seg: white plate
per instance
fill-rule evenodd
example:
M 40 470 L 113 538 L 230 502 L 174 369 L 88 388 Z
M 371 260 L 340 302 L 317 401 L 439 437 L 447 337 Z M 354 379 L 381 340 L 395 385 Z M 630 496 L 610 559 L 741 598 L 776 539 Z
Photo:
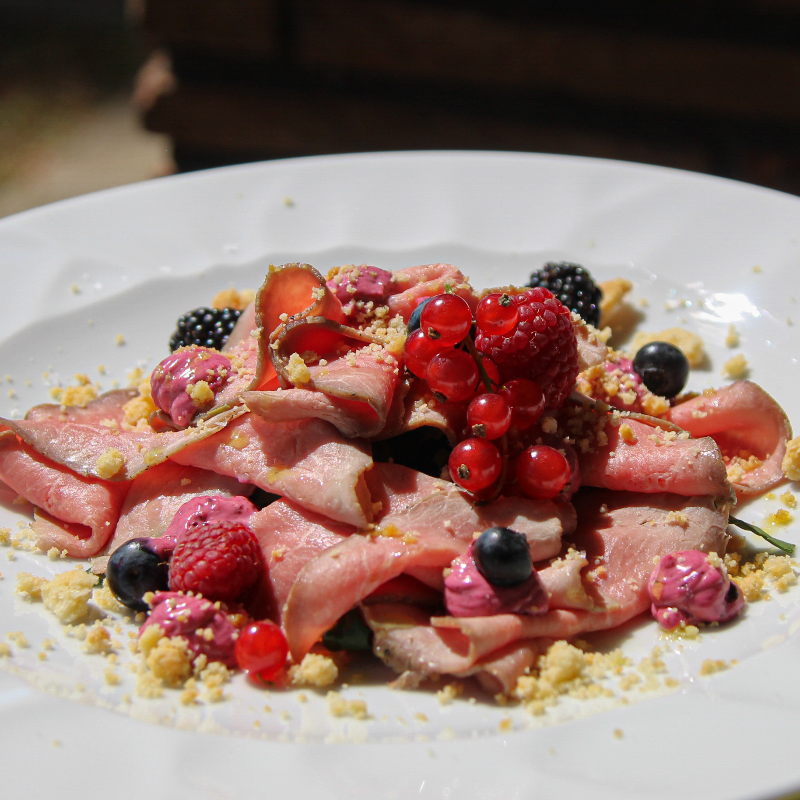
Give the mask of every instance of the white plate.
M 735 323 L 754 376 L 798 421 L 798 335 L 788 320 L 800 319 L 792 281 L 800 256 L 800 200 L 771 191 L 676 171 L 588 159 L 514 154 L 422 153 L 368 155 L 290 160 L 170 178 L 67 201 L 0 221 L 0 262 L 8 299 L 0 320 L 0 375 L 11 375 L 0 402 L 4 416 L 48 400 L 48 386 L 84 371 L 107 387 L 137 364 L 149 369 L 163 357 L 175 317 L 231 285 L 256 287 L 267 264 L 303 260 L 324 270 L 337 263 L 368 261 L 391 269 L 435 260 L 456 263 L 480 286 L 522 281 L 546 260 L 564 259 L 586 264 L 599 280 L 624 275 L 635 282 L 634 301 L 650 331 L 678 323 L 703 334 L 710 354 L 710 369 L 693 373 L 692 388 L 720 385 L 728 324 Z M 679 689 L 665 696 L 629 695 L 638 702 L 605 710 L 575 701 L 564 702 L 546 721 L 478 702 L 440 706 L 430 694 L 392 692 L 379 686 L 350 686 L 346 695 L 366 697 L 373 718 L 365 723 L 331 721 L 321 693 L 300 704 L 295 693 L 265 697 L 239 680 L 233 685 L 234 700 L 209 714 L 173 712 L 176 702 L 134 703 L 134 717 L 169 720 L 159 726 L 112 711 L 120 697 L 103 685 L 97 660 L 75 656 L 80 645 L 63 637 L 40 609 L 14 597 L 13 573 L 22 568 L 43 574 L 66 565 L 22 553 L 0 571 L 0 631 L 24 630 L 34 646 L 17 652 L 0 675 L 0 730 L 3 734 L 4 796 L 54 791 L 73 799 L 103 784 L 120 797 L 221 798 L 277 797 L 462 798 L 526 797 L 669 798 L 688 792 L 706 798 L 764 798 L 800 788 L 798 745 L 800 589 L 751 606 L 744 619 L 684 647 L 661 640 L 653 623 L 630 626 L 620 638 L 627 652 L 641 655 L 660 642 Z M 738 666 L 709 678 L 696 677 L 704 658 L 738 659 Z M 78 695 L 83 704 L 46 694 L 7 672 L 21 666 L 34 683 Z M 765 500 L 739 512 L 756 523 L 779 504 Z M 36 658 L 41 641 L 59 634 L 59 644 L 43 663 Z M 231 736 L 176 730 L 173 725 L 196 725 Z M 799 526 L 789 526 L 776 535 L 797 541 Z M 0 525 L 15 524 L 14 515 L 0 508 Z M 497 729 L 510 712 L 513 731 Z

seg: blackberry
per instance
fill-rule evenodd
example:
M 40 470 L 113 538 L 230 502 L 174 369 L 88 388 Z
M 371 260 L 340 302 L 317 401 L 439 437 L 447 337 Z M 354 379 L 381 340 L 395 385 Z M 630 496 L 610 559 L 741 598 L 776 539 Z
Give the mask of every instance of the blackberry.
M 602 296 L 602 291 L 594 282 L 589 272 L 579 265 L 567 262 L 547 262 L 543 268 L 531 274 L 528 286 L 546 288 L 568 308 L 577 313 L 589 324 L 598 327 L 600 322 L 600 303 Z
M 177 328 L 170 339 L 169 346 L 172 353 L 180 347 L 192 345 L 217 349 L 221 349 L 227 340 L 241 314 L 240 310 L 233 308 L 214 309 L 202 307 L 188 312 L 180 317 L 177 323 Z

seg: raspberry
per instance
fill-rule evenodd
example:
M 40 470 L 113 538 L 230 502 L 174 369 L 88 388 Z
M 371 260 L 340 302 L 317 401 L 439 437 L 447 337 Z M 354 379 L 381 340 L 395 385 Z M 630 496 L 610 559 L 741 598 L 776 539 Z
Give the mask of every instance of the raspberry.
M 537 287 L 512 296 L 519 310 L 519 321 L 508 333 L 501 335 L 489 335 L 478 328 L 475 340 L 477 350 L 492 359 L 499 369 L 501 381 L 505 382 L 516 378 L 527 378 L 539 384 L 543 391 L 547 408 L 559 408 L 573 390 L 578 371 L 577 343 L 569 310 L 546 289 Z
M 173 591 L 196 592 L 211 600 L 233 601 L 258 580 L 263 568 L 262 556 L 258 542 L 250 528 L 240 522 L 228 521 L 214 521 L 186 531 L 179 536 L 169 566 L 169 588 Z

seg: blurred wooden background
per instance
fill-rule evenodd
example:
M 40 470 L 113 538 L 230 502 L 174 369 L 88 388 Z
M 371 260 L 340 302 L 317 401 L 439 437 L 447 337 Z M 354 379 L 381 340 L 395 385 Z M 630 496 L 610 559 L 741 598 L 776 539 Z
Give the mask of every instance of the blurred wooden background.
M 72 195 L 168 173 L 266 159 L 329 153 L 413 149 L 478 149 L 536 151 L 604 157 L 685 168 L 764 185 L 800 195 L 800 0 L 334 0 L 0 0 L 0 215 Z
M 539 0 L 224 0 L 141 0 L 141 25 L 170 58 L 174 83 L 161 81 L 167 91 L 154 98 L 143 116 L 148 129 L 171 136 L 177 165 L 182 170 L 269 158 L 337 152 L 410 149 L 491 149 L 554 152 L 623 159 L 686 168 L 800 193 L 800 0 L 605 0 Z

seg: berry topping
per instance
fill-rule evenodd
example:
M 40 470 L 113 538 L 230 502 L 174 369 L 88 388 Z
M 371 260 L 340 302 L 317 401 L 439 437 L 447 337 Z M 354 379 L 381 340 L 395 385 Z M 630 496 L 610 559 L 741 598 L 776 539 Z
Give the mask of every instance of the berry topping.
M 204 654 L 209 661 L 218 661 L 224 663 L 229 667 L 235 667 L 234 647 L 238 632 L 225 611 L 216 607 L 215 603 L 200 597 L 190 596 L 174 592 L 157 592 L 152 600 L 152 611 L 140 629 L 139 636 L 151 625 L 158 625 L 165 636 L 170 638 L 180 636 L 185 640 L 189 649 L 197 656 Z
M 169 578 L 169 588 L 174 591 L 192 591 L 212 600 L 231 601 L 235 600 L 258 580 L 263 570 L 262 556 L 258 541 L 250 528 L 240 522 L 219 520 L 187 530 L 179 537 L 170 563 Z
M 191 347 L 176 352 L 161 361 L 151 375 L 151 391 L 153 403 L 169 415 L 176 426 L 183 427 L 188 425 L 196 413 L 210 408 L 214 404 L 215 395 L 227 383 L 232 367 L 231 362 L 220 353 L 203 347 Z
M 421 320 L 421 315 L 424 308 L 433 298 L 429 297 L 424 299 L 419 303 L 411 314 L 407 326 L 407 332 L 409 335 L 420 328 Z
M 426 379 L 429 387 L 436 397 L 443 402 L 458 402 L 470 398 L 475 390 L 479 379 L 479 371 L 474 359 L 468 352 L 449 347 L 434 355 L 430 360 L 426 374 Z
M 441 294 L 434 297 L 424 305 L 420 318 L 420 327 L 430 339 L 438 341 L 441 346 L 451 346 L 460 343 L 468 333 L 472 324 L 472 312 L 465 300 L 455 294 Z
M 149 608 L 142 598 L 148 592 L 156 592 L 168 589 L 168 564 L 166 559 L 157 553 L 151 545 L 151 540 L 147 538 L 136 538 L 122 544 L 110 556 L 107 567 L 106 578 L 110 590 L 122 604 L 136 611 L 145 611 Z
M 534 288 L 510 297 L 517 305 L 519 316 L 517 324 L 505 335 L 493 335 L 478 327 L 475 342 L 478 351 L 490 357 L 498 367 L 503 381 L 519 378 L 527 378 L 539 384 L 544 394 L 546 407 L 559 408 L 572 391 L 578 372 L 577 342 L 569 310 L 546 289 Z
M 252 623 L 241 630 L 235 645 L 235 658 L 240 668 L 255 677 L 265 681 L 271 680 L 277 677 L 285 666 L 288 654 L 288 645 L 285 637 L 280 627 L 268 619 Z
M 633 368 L 649 391 L 666 398 L 673 398 L 682 391 L 688 378 L 690 366 L 687 358 L 683 352 L 676 346 L 666 342 L 658 341 L 648 343 L 638 350 L 633 360 Z
M 547 262 L 543 268 L 531 274 L 529 286 L 546 288 L 568 308 L 577 313 L 589 324 L 598 327 L 600 322 L 600 302 L 602 298 L 602 291 L 594 282 L 588 271 L 579 265 L 566 262 Z
M 538 445 L 526 449 L 519 457 L 516 464 L 516 474 L 517 482 L 525 493 L 531 497 L 541 500 L 548 500 L 556 497 L 564 488 L 570 479 L 571 473 L 571 467 L 566 457 L 557 450 L 547 445 Z
M 474 436 L 481 438 L 492 439 L 500 438 L 510 427 L 512 416 L 512 412 L 503 396 L 495 393 L 485 393 L 473 398 L 467 410 L 467 422 Z
M 507 293 L 494 293 L 482 298 L 476 309 L 476 321 L 478 326 L 489 335 L 501 335 L 507 333 L 516 326 L 519 318 L 519 312 L 517 306 Z
M 469 438 L 456 445 L 449 458 L 448 465 L 453 480 L 457 485 L 470 492 L 478 492 L 491 486 L 499 477 L 502 471 L 502 457 L 499 450 L 492 442 L 478 438 Z
M 426 375 L 429 362 L 442 348 L 439 342 L 429 339 L 421 329 L 417 328 L 414 332 L 409 335 L 405 341 L 403 355 L 405 365 L 415 376 L 424 379 Z
M 449 573 L 445 578 L 444 600 L 448 613 L 455 617 L 492 616 L 498 614 L 513 613 L 539 615 L 547 613 L 549 605 L 549 595 L 535 569 L 531 569 L 528 578 L 510 585 L 500 585 L 489 581 L 478 569 L 475 558 L 476 542 L 472 542 L 464 555 L 458 557 L 452 562 Z M 520 552 L 519 563 L 524 564 L 525 555 Z M 493 530 L 503 531 L 508 529 L 498 528 Z M 530 554 L 526 562 L 530 565 Z M 507 531 L 517 536 L 513 531 Z
M 545 399 L 542 391 L 538 384 L 528 379 L 521 378 L 509 381 L 501 387 L 499 394 L 505 399 L 511 411 L 511 425 L 519 431 L 525 431 L 537 422 L 545 408 Z
M 221 349 L 229 337 L 241 313 L 240 309 L 228 308 L 219 309 L 202 307 L 186 313 L 178 319 L 177 328 L 170 339 L 169 346 L 172 353 L 181 347 L 195 345 L 208 348 Z
M 729 578 L 724 562 L 714 554 L 706 554 L 697 550 L 670 553 L 663 557 L 650 576 L 648 590 L 652 602 L 651 611 L 663 629 L 672 630 L 684 623 L 693 624 L 700 622 L 724 622 L 733 618 L 742 610 L 745 601 L 740 587 Z
M 529 545 L 525 535 L 504 527 L 493 527 L 484 531 L 473 543 L 473 556 L 478 570 L 490 584 L 497 586 L 511 586 L 522 583 L 531 576 L 533 569 Z

